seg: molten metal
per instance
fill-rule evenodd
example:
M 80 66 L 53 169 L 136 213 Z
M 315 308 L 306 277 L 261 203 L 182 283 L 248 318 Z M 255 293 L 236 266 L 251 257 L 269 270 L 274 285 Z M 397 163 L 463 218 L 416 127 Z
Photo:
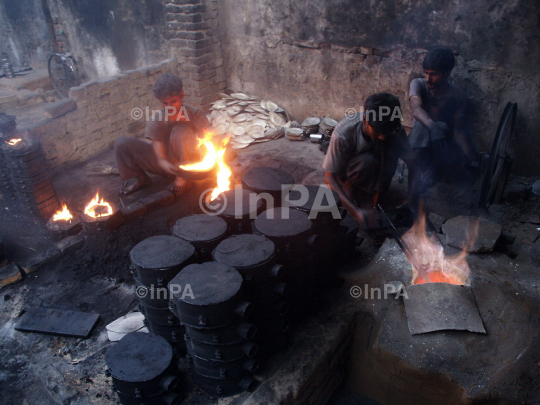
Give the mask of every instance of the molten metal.
M 103 201 L 103 197 L 99 202 L 99 195 L 100 194 L 96 193 L 96 197 L 85 207 L 84 213 L 89 216 L 94 218 L 98 218 L 113 215 L 113 209 L 109 203 Z
M 21 139 L 13 139 L 9 141 L 4 141 L 8 144 L 12 146 L 14 146 L 23 140 Z
M 230 189 L 230 181 L 229 179 L 232 173 L 230 169 L 224 162 L 224 154 L 230 137 L 226 137 L 217 148 L 212 141 L 213 133 L 208 131 L 203 139 L 198 139 L 198 147 L 205 146 L 208 151 L 201 162 L 184 165 L 180 165 L 181 169 L 189 171 L 208 171 L 217 166 L 218 167 L 217 180 L 217 185 L 211 194 L 210 199 L 212 201 L 222 192 Z
M 63 204 L 63 209 L 56 212 L 53 216 L 52 220 L 55 221 L 70 221 L 73 217 L 72 215 L 65 204 Z
M 413 226 L 402 238 L 403 242 L 408 246 L 411 253 L 414 257 L 417 267 L 413 266 L 413 280 L 412 284 L 435 283 L 446 283 L 458 285 L 470 285 L 469 277 L 470 273 L 470 269 L 466 259 L 467 254 L 465 250 L 453 256 L 446 256 L 443 248 L 434 235 L 428 236 L 426 232 L 426 220 L 425 214 L 420 216 Z

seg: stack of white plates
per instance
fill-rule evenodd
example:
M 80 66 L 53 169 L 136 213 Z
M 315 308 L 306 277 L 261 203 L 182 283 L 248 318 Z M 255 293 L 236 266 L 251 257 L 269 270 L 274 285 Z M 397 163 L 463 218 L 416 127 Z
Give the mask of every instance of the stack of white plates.
M 302 129 L 298 128 L 288 128 L 286 129 L 285 130 L 285 136 L 288 140 L 293 141 L 304 141 L 304 132 Z
M 321 119 L 318 117 L 312 117 L 305 119 L 303 123 L 302 122 L 302 127 L 307 134 L 315 134 L 319 132 L 319 124 L 321 123 Z
M 326 117 L 324 118 L 323 118 L 319 127 L 320 131 L 320 133 L 330 138 L 334 129 L 337 124 L 337 121 L 331 118 L 327 117 Z
M 244 148 L 253 143 L 265 142 L 271 140 L 283 137 L 285 133 L 284 128 L 290 126 L 290 122 L 288 114 L 274 102 L 267 100 L 262 100 L 244 93 L 233 93 L 229 95 L 224 93 L 217 93 L 222 98 L 214 102 L 209 115 L 209 119 L 215 131 L 215 135 L 230 134 L 232 147 L 236 149 Z

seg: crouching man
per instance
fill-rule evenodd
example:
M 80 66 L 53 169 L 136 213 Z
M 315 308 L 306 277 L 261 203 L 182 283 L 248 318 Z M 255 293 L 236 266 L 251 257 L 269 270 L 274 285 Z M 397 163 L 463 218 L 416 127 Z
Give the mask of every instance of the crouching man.
M 376 206 L 380 195 L 388 190 L 393 176 L 396 170 L 399 157 L 405 161 L 411 171 L 411 161 L 413 157 L 413 153 L 408 141 L 407 135 L 401 123 L 402 116 L 400 103 L 397 97 L 388 93 L 377 93 L 368 97 L 364 106 L 364 112 L 342 119 L 336 127 L 332 135 L 329 147 L 323 165 L 325 172 L 325 181 L 339 196 L 344 206 L 364 229 L 368 228 L 366 214 Z M 409 182 L 409 191 L 413 190 Z M 415 176 L 409 176 L 410 180 Z
M 157 79 L 154 85 L 154 95 L 163 106 L 163 110 L 151 117 L 146 127 L 145 136 L 150 139 L 151 143 L 132 138 L 124 137 L 118 139 L 115 144 L 115 154 L 122 182 L 121 195 L 127 195 L 151 184 L 151 180 L 147 173 L 166 176 L 174 176 L 175 180 L 167 188 L 178 195 L 186 191 L 189 185 L 188 181 L 182 178 L 178 168 L 181 163 L 199 161 L 201 158 L 199 153 L 197 137 L 203 137 L 205 132 L 210 130 L 210 124 L 203 112 L 195 108 L 184 106 L 183 101 L 184 94 L 182 79 L 172 74 L 166 73 Z

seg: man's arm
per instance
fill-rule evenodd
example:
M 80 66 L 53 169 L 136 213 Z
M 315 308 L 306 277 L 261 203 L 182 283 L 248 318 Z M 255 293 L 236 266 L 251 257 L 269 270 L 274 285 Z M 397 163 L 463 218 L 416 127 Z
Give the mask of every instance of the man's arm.
M 422 123 L 429 128 L 433 127 L 435 123 L 430 117 L 428 113 L 424 109 L 422 105 L 422 99 L 418 96 L 414 95 L 410 97 L 410 104 L 412 111 L 413 117 Z
M 167 160 L 167 155 L 165 143 L 160 141 L 152 140 L 153 149 L 156 156 L 158 165 L 166 172 L 172 175 L 177 176 L 179 175 L 178 168 L 176 165 Z
M 336 174 L 325 171 L 324 179 L 326 184 L 328 184 L 332 190 L 336 192 L 339 196 L 340 200 L 343 205 L 364 230 L 367 228 L 367 225 L 364 211 L 354 205 L 345 192 L 342 184 L 340 180 Z

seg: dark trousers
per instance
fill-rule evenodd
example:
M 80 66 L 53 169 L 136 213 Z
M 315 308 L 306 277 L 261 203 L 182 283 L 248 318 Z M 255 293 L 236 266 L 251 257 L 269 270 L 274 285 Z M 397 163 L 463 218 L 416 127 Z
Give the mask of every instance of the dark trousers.
M 116 140 L 115 145 L 115 153 L 119 171 L 122 180 L 127 180 L 134 177 L 140 178 L 144 177 L 147 173 L 166 176 L 171 176 L 158 165 L 157 159 L 152 144 L 138 139 L 126 137 L 121 137 Z M 177 164 L 188 162 L 195 162 L 200 160 L 200 150 L 198 147 L 197 135 L 188 124 L 181 123 L 173 127 L 169 138 L 166 143 L 167 151 L 167 159 L 171 162 Z

